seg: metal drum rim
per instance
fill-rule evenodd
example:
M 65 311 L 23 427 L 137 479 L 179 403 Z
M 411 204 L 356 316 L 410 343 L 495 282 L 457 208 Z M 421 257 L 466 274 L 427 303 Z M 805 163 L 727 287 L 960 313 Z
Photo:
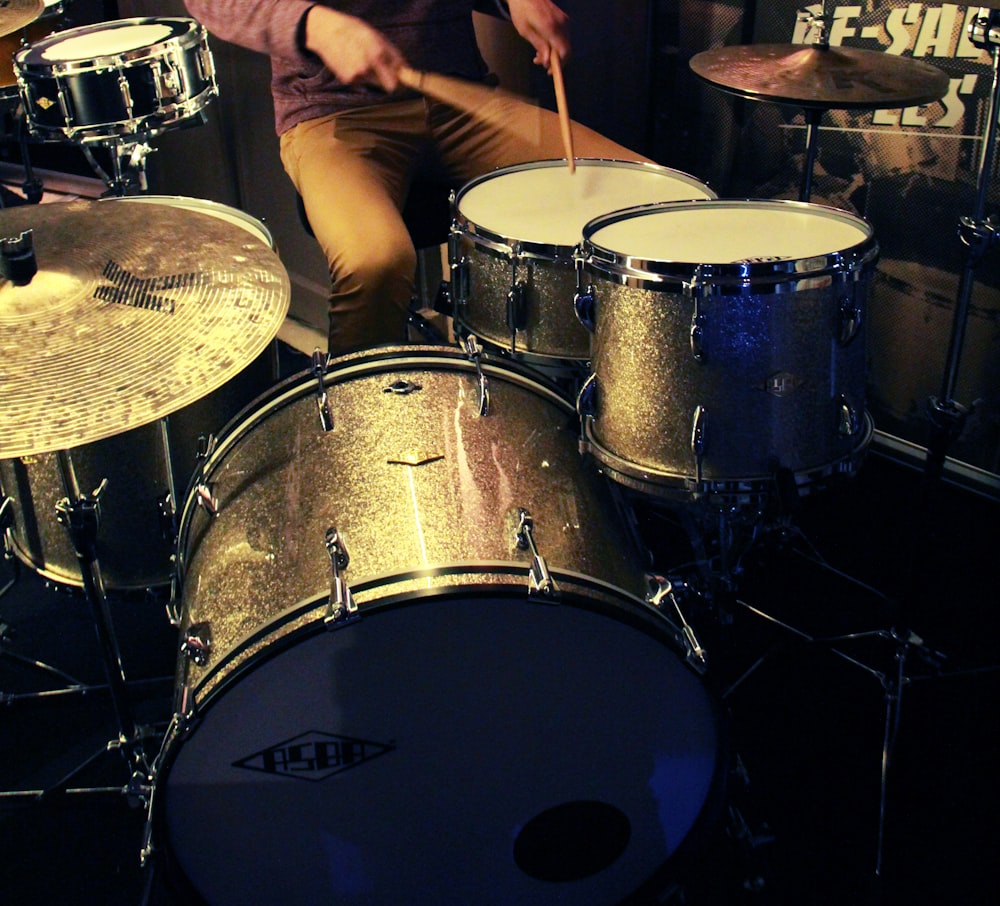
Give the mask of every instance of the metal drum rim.
M 670 284 L 689 285 L 694 278 L 706 285 L 746 287 L 757 282 L 781 282 L 805 280 L 838 273 L 848 273 L 877 261 L 879 250 L 873 225 L 867 219 L 835 207 L 809 202 L 779 199 L 744 198 L 722 199 L 716 198 L 651 203 L 624 208 L 593 219 L 585 225 L 578 253 L 586 266 L 605 276 L 613 275 L 620 283 L 637 286 Z M 656 212 L 671 212 L 706 207 L 718 209 L 744 209 L 748 206 L 813 212 L 861 227 L 864 235 L 855 245 L 806 258 L 788 258 L 765 262 L 732 262 L 726 263 L 679 261 L 668 259 L 642 259 L 604 246 L 594 240 L 594 234 L 608 226 Z M 809 269 L 798 269 L 805 263 Z
M 461 211 L 461 201 L 470 192 L 482 184 L 513 173 L 545 169 L 566 167 L 565 159 L 558 158 L 529 162 L 498 168 L 471 180 L 456 193 L 452 203 L 453 220 L 452 231 L 460 235 L 464 235 L 501 257 L 508 257 L 516 251 L 519 256 L 527 258 L 538 258 L 557 263 L 573 263 L 576 246 L 542 242 L 531 242 L 518 237 L 508 236 L 469 220 Z M 577 168 L 596 167 L 645 171 L 662 176 L 678 177 L 679 181 L 706 190 L 710 196 L 704 200 L 715 200 L 718 196 L 707 184 L 688 173 L 651 162 L 626 160 L 615 158 L 576 158 L 575 163 Z
M 206 33 L 204 27 L 194 19 L 183 17 L 137 17 L 128 19 L 119 19 L 110 22 L 79 26 L 57 32 L 22 48 L 15 54 L 13 60 L 16 73 L 25 72 L 52 77 L 94 71 L 99 60 L 103 63 L 105 68 L 112 63 L 127 63 L 159 57 L 149 51 L 158 48 L 165 48 L 189 35 L 195 35 L 198 40 Z M 172 31 L 171 35 L 159 41 L 130 50 L 87 58 L 71 59 L 41 62 L 41 55 L 51 46 L 62 41 L 87 33 L 116 30 L 125 27 L 133 27 L 150 24 L 168 25 Z

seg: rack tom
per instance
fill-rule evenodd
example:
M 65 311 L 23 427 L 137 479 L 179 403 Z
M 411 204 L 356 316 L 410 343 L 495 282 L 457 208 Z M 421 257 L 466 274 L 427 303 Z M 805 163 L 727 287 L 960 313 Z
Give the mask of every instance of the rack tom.
M 801 492 L 823 475 L 853 470 L 873 431 L 865 406 L 865 331 L 868 294 L 878 250 L 871 226 L 853 214 L 813 204 L 787 201 L 709 200 L 638 207 L 602 216 L 585 225 L 577 311 L 593 331 L 592 371 L 578 398 L 586 445 L 610 477 L 632 488 L 658 496 L 715 494 L 760 496 L 773 488 L 776 480 L 792 476 Z
M 460 332 L 475 334 L 483 343 L 530 363 L 560 360 L 583 362 L 590 358 L 590 337 L 572 313 L 575 276 L 573 255 L 587 221 L 611 211 L 644 203 L 716 197 L 708 186 L 682 172 L 647 163 L 580 158 L 572 175 L 563 159 L 528 163 L 498 170 L 471 181 L 456 195 L 449 253 L 456 324 Z

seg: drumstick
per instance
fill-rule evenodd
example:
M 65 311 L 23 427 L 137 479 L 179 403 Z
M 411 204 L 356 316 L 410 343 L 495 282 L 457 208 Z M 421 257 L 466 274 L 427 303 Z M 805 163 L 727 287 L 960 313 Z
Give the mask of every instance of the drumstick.
M 562 138 L 570 173 L 575 173 L 575 158 L 571 125 L 566 97 L 559 53 L 553 47 L 550 57 L 550 65 L 554 86 Z
M 502 124 L 507 118 L 506 113 L 490 103 L 503 96 L 514 97 L 515 95 L 498 89 L 448 76 L 415 70 L 409 67 L 402 66 L 397 73 L 400 84 L 449 104 L 454 107 L 475 114 L 481 119 Z

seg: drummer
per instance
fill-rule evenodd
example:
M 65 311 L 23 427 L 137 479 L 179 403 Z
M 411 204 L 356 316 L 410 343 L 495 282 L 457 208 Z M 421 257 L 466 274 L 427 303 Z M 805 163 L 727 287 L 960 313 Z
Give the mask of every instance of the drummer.
M 400 213 L 412 180 L 418 176 L 458 185 L 498 167 L 565 156 L 556 114 L 502 94 L 474 116 L 400 88 L 398 74 L 402 66 L 484 82 L 489 75 L 476 43 L 472 17 L 473 0 L 406 0 L 381 6 L 356 0 L 272 0 L 184 0 L 189 12 L 220 38 L 271 55 L 272 91 L 283 166 L 303 199 L 308 222 L 326 256 L 330 268 L 329 349 L 332 354 L 402 340 L 415 281 L 416 253 Z M 535 48 L 534 62 L 548 70 L 553 51 L 565 59 L 570 54 L 569 18 L 549 0 L 509 0 L 509 14 L 516 31 Z M 575 156 L 640 161 L 642 156 L 578 124 L 573 125 Z

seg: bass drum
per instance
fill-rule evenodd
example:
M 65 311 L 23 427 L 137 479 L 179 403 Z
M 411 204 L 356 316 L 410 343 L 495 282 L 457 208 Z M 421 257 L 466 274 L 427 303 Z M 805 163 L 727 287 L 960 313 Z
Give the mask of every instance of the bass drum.
M 276 376 L 275 353 L 270 347 L 240 373 L 217 390 L 161 420 L 69 451 L 84 494 L 94 491 L 105 478 L 109 481 L 101 499 L 100 522 L 96 541 L 103 582 L 110 591 L 130 591 L 169 585 L 176 542 L 176 518 L 195 468 L 201 437 L 221 430 L 227 422 L 274 383 Z M 66 496 L 56 453 L 45 453 L 0 461 L 0 489 L 14 500 L 15 522 L 8 535 L 9 546 L 23 563 L 53 584 L 81 589 L 83 580 L 69 533 L 58 521 L 56 503 Z M 264 225 L 243 212 L 211 201 L 173 196 L 129 196 L 104 199 L 101 204 L 154 204 L 181 208 L 222 219 L 246 229 L 249 242 L 261 242 L 273 249 L 272 237 Z
M 673 854 L 711 810 L 723 759 L 718 708 L 680 652 L 678 629 L 644 599 L 646 580 L 612 484 L 581 468 L 572 405 L 521 367 L 482 360 L 481 372 L 456 349 L 407 347 L 338 358 L 323 380 L 334 427 L 326 431 L 317 410 L 318 379 L 303 376 L 278 387 L 228 430 L 186 504 L 178 553 L 183 605 L 176 713 L 155 766 L 151 829 L 183 881 L 211 904 L 611 904 L 662 882 Z M 480 414 L 483 383 L 491 396 L 488 414 Z

